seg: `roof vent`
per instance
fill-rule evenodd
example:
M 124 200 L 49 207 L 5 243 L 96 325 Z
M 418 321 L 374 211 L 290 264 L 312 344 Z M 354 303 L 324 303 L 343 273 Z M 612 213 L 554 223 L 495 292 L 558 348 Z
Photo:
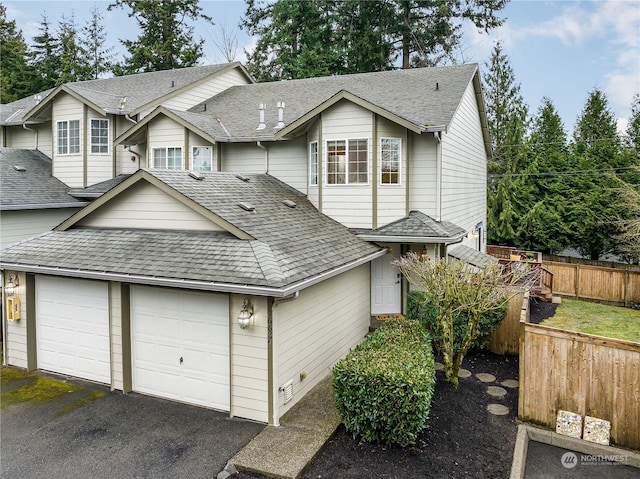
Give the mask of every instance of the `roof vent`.
M 285 102 L 281 101 L 279 101 L 278 103 L 277 101 L 278 115 L 278 122 L 276 127 L 277 129 L 281 129 L 285 127 L 284 120 L 284 114 Z
M 255 129 L 260 130 L 267 128 L 266 127 L 265 118 L 265 114 L 266 106 L 264 103 L 260 103 L 259 106 L 259 124 L 257 128 Z
M 34 100 L 37 106 L 40 102 L 41 102 L 42 98 L 40 94 L 36 94 L 34 97 Z
M 294 208 L 298 205 L 295 202 L 287 199 L 283 201 L 283 204 L 290 208 Z
M 244 182 L 249 182 L 250 180 L 250 178 L 242 175 L 241 174 L 237 174 L 234 176 Z
M 240 202 L 239 204 L 238 202 L 238 206 L 246 211 L 247 211 L 251 212 L 255 210 L 255 207 L 252 205 L 248 203 L 246 203 Z
M 24 166 L 18 165 L 14 165 L 14 167 L 13 167 L 15 171 L 24 172 L 26 171 L 26 168 Z
M 189 171 L 189 176 L 197 180 L 203 180 L 205 177 L 203 173 L 196 171 Z
M 436 82 L 435 90 L 438 91 L 439 89 L 439 84 L 440 83 Z
M 171 88 L 174 88 L 175 86 L 175 80 L 172 80 L 171 83 Z
M 121 97 L 118 104 L 118 110 L 119 112 L 123 111 L 124 108 L 127 102 L 127 97 L 125 96 L 123 97 Z
M 203 112 L 207 111 L 207 105 L 205 102 L 203 105 L 203 110 L 202 110 Z

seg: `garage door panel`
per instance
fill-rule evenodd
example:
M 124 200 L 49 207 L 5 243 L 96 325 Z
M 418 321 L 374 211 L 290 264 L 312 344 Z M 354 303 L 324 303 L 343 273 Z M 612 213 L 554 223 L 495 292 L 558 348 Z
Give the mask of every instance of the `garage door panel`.
M 184 402 L 227 410 L 229 409 L 229 320 L 228 297 L 220 294 L 166 289 L 135 285 L 132 289 L 131 313 L 133 389 L 138 391 Z
M 103 282 L 60 277 L 36 276 L 36 335 L 38 368 L 104 383 L 110 383 L 110 352 L 108 290 L 107 283 Z

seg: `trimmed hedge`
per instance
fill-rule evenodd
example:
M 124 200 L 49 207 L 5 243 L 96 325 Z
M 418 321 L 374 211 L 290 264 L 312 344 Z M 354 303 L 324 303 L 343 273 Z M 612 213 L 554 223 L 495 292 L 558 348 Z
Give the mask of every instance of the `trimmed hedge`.
M 418 319 L 428 332 L 432 340 L 433 348 L 437 354 L 441 354 L 442 335 L 437 320 L 438 311 L 437 306 L 425 300 L 425 293 L 418 291 L 410 291 L 408 294 L 408 303 L 407 305 L 409 317 Z M 471 348 L 484 348 L 488 343 L 490 335 L 499 325 L 501 321 L 505 318 L 508 308 L 508 303 L 504 308 L 488 313 L 481 318 L 479 327 L 480 335 L 473 344 Z M 454 352 L 459 350 L 466 332 L 468 317 L 463 311 L 454 318 Z
M 345 426 L 353 435 L 369 442 L 380 442 L 404 446 L 415 443 L 418 434 L 426 425 L 435 383 L 434 359 L 428 334 L 418 321 L 406 319 L 390 319 L 333 367 L 333 383 L 336 406 Z

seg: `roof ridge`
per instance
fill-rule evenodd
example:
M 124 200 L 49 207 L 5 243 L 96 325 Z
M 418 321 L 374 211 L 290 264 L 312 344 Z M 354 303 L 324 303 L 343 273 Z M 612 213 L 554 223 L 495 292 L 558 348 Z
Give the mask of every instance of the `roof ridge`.
M 271 281 L 280 282 L 286 279 L 286 277 L 281 268 L 278 260 L 271 247 L 267 244 L 259 240 L 250 241 L 251 246 L 256 258 L 258 265 L 266 280 Z

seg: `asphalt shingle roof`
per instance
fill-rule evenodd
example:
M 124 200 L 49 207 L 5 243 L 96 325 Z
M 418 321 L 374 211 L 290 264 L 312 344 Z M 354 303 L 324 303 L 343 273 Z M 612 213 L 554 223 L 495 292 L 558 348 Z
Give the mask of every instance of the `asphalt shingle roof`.
M 189 111 L 215 118 L 220 118 L 234 139 L 270 139 L 277 131 L 277 102 L 285 101 L 285 125 L 289 124 L 344 90 L 362 99 L 394 114 L 420 127 L 448 125 L 461 101 L 465 90 L 477 72 L 477 64 L 389 71 L 252 84 L 232 87 L 217 95 L 203 104 L 196 106 Z M 265 116 L 267 128 L 263 130 L 256 130 L 258 123 L 258 106 L 262 103 L 266 104 Z
M 432 238 L 454 238 L 465 234 L 466 230 L 448 221 L 437 221 L 433 218 L 419 211 L 411 211 L 408 216 L 373 230 L 371 234 L 379 236 L 402 236 Z
M 460 260 L 477 267 L 483 267 L 489 264 L 497 263 L 498 259 L 492 256 L 464 245 L 457 245 L 448 249 L 448 256 Z
M 244 181 L 231 173 L 205 173 L 203 180 L 195 180 L 186 171 L 145 170 L 132 176 L 150 174 L 254 238 L 250 240 L 239 239 L 229 233 L 210 232 L 160 231 L 121 229 L 70 228 L 66 231 L 54 231 L 1 251 L 3 264 L 66 269 L 126 275 L 281 288 L 341 267 L 374 254 L 379 248 L 358 238 L 343 226 L 317 211 L 304 195 L 267 174 L 245 175 L 250 180 Z M 251 204 L 255 209 L 249 212 L 238 206 L 239 202 Z M 296 206 L 292 208 L 284 204 L 284 200 L 293 201 Z
M 68 186 L 56 178 L 52 176 L 52 164 L 50 159 L 45 155 L 37 150 L 28 150 L 8 148 L 0 148 L 0 210 L 81 207 L 88 203 L 71 196 L 68 192 Z
M 121 174 L 113 178 L 89 186 L 84 188 L 68 188 L 68 193 L 77 198 L 89 198 L 93 199 L 99 197 L 128 178 L 130 175 Z

